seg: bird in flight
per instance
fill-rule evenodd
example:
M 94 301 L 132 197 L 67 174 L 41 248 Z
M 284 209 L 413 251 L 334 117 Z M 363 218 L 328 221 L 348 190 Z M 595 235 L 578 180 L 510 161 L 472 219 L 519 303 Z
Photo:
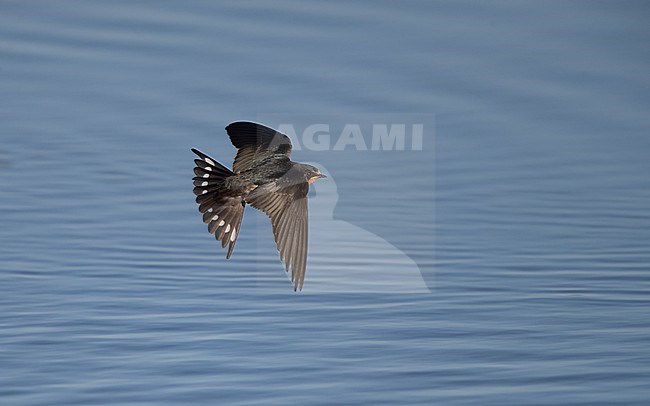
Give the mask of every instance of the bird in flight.
M 314 166 L 290 161 L 292 145 L 289 137 L 268 127 L 253 122 L 233 122 L 225 128 L 232 143 L 237 149 L 232 171 L 207 155 L 193 148 L 192 151 L 201 159 L 195 159 L 193 185 L 197 203 L 210 232 L 221 242 L 222 248 L 228 247 L 226 258 L 230 258 L 238 236 L 246 204 L 264 212 L 271 220 L 276 245 L 287 272 L 291 269 L 291 281 L 295 291 L 303 288 L 306 267 L 308 232 L 308 213 L 307 196 L 310 184 L 325 176 Z

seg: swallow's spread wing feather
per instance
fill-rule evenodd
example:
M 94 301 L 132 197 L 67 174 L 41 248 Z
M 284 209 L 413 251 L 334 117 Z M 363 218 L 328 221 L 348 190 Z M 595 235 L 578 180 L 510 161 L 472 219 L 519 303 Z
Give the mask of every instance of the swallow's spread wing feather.
M 259 186 L 245 197 L 246 202 L 252 206 L 266 213 L 271 219 L 275 239 L 281 260 L 284 262 L 287 273 L 291 268 L 291 280 L 294 286 L 294 290 L 301 290 L 304 282 L 306 266 L 308 237 L 308 212 L 307 197 L 309 186 L 306 182 L 288 184 L 282 180 Z
M 240 173 L 249 169 L 256 163 L 261 161 L 267 157 L 278 154 L 290 156 L 292 146 L 289 137 L 268 127 L 256 123 L 248 122 L 235 122 L 228 125 L 226 129 L 232 143 L 238 150 L 233 165 L 233 172 Z

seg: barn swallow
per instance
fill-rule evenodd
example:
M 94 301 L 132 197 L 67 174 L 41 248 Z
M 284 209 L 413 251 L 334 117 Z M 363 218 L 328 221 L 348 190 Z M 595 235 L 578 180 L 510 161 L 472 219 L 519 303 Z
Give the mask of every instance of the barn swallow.
M 201 159 L 195 159 L 193 185 L 197 203 L 210 232 L 221 242 L 222 248 L 228 247 L 226 258 L 230 258 L 237 240 L 246 204 L 264 212 L 271 220 L 276 245 L 287 273 L 291 268 L 291 280 L 295 292 L 303 287 L 306 268 L 308 233 L 308 210 L 307 197 L 310 184 L 325 176 L 314 166 L 290 161 L 292 145 L 288 136 L 270 128 L 253 122 L 233 122 L 225 128 L 232 143 L 237 149 L 232 171 L 207 155 L 195 149 L 191 150 Z

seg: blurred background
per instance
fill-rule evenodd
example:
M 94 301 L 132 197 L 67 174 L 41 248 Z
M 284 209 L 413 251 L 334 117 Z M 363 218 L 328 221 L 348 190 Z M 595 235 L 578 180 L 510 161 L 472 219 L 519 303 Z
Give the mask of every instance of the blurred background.
M 650 302 L 650 98 L 648 4 L 640 1 L 611 2 L 349 2 L 65 1 L 4 1 L 0 2 L 0 403 L 10 405 L 92 404 L 121 405 L 192 404 L 282 405 L 291 404 L 644 404 L 650 396 L 649 306 Z M 248 209 L 234 255 L 229 262 L 202 222 L 192 195 L 192 146 L 200 149 L 229 166 L 235 152 L 222 128 L 234 120 L 282 123 L 329 122 L 335 135 L 346 123 L 369 122 L 391 116 L 390 122 L 425 123 L 422 151 L 294 151 L 294 159 L 322 165 L 335 181 L 317 184 L 311 197 L 312 241 L 304 292 L 295 295 L 276 253 L 269 223 L 264 214 Z M 312 289 L 309 284 L 354 269 L 382 289 Z M 424 289 L 404 293 L 390 288 L 416 267 Z M 377 246 L 399 253 L 399 260 L 381 260 Z M 356 238 L 364 233 L 378 243 L 369 248 Z

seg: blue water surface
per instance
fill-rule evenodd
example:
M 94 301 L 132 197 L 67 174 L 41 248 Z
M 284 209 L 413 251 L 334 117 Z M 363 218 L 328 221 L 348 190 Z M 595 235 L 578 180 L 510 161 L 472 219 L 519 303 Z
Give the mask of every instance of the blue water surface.
M 647 404 L 650 376 L 650 109 L 649 8 L 645 2 L 343 2 L 5 1 L 0 4 L 0 403 L 4 405 L 83 405 L 492 404 Z M 228 165 L 235 152 L 222 128 L 238 119 L 304 123 L 328 121 L 334 127 L 377 117 L 428 124 L 422 151 L 296 150 L 293 157 L 325 166 L 336 182 L 315 190 L 313 201 L 336 191 L 339 202 L 325 218 L 315 203 L 311 209 L 315 227 L 304 291 L 294 294 L 280 264 L 265 215 L 248 210 L 233 259 L 229 261 L 202 224 L 192 193 L 192 147 L 199 147 Z M 380 251 L 355 239 L 366 232 L 416 265 L 426 289 L 421 293 L 392 293 L 381 275 L 403 275 L 405 262 L 381 262 L 371 256 Z M 372 274 L 384 292 L 317 290 L 317 280 L 348 268 Z

